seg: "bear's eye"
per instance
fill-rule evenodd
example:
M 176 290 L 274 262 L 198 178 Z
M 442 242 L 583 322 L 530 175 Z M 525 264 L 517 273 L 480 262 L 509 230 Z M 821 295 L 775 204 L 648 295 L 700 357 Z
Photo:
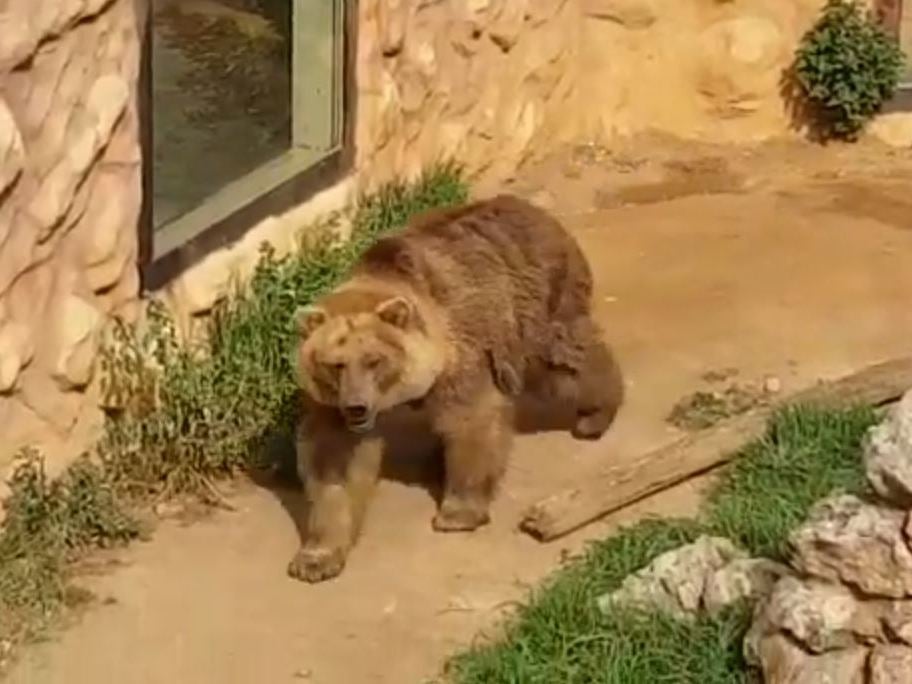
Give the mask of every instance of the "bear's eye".
M 330 369 L 336 374 L 341 374 L 345 368 L 345 363 L 340 362 L 330 364 Z
M 364 363 L 365 367 L 370 370 L 374 370 L 378 368 L 383 362 L 383 358 L 379 356 L 373 356 L 365 358 Z

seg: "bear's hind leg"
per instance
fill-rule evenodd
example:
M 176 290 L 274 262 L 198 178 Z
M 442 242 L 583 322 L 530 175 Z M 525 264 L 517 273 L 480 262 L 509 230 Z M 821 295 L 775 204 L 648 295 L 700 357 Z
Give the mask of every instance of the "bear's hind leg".
M 582 319 L 575 327 L 575 332 L 585 351 L 585 361 L 576 378 L 576 422 L 572 429 L 573 436 L 579 439 L 599 439 L 611 427 L 624 399 L 624 380 L 614 355 L 603 339 L 597 326 L 590 319 Z
M 565 328 L 565 333 L 556 337 L 557 345 L 552 349 L 546 373 L 551 399 L 568 406 L 572 406 L 575 413 L 575 418 L 571 433 L 578 439 L 597 440 L 611 427 L 624 398 L 624 384 L 620 369 L 612 352 L 603 339 L 597 325 L 589 317 L 580 317 Z
M 489 507 L 505 470 L 513 435 L 512 404 L 492 383 L 488 383 L 482 392 L 455 406 L 448 406 L 433 422 L 443 441 L 445 474 L 443 494 L 439 509 L 433 520 L 433 528 L 438 531 L 471 531 L 488 523 L 490 519 Z
M 587 345 L 586 362 L 577 379 L 578 387 L 578 395 L 576 405 L 576 421 L 572 431 L 573 436 L 579 439 L 598 440 L 612 425 L 624 398 L 624 388 L 622 375 L 613 354 L 606 344 L 600 339 L 593 337 Z

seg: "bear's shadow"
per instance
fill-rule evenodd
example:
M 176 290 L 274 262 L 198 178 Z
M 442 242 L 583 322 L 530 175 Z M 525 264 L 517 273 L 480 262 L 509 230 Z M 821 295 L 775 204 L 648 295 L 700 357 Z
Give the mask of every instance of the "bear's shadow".
M 444 476 L 442 443 L 432 432 L 425 417 L 421 412 L 404 409 L 385 417 L 378 427 L 386 440 L 387 447 L 384 454 L 381 478 L 424 489 L 435 506 L 440 501 Z M 258 485 L 268 490 L 277 498 L 296 526 L 301 541 L 306 538 L 307 505 L 295 465 L 294 442 L 289 434 L 277 434 L 269 438 L 267 446 L 267 460 L 274 465 L 270 470 L 258 470 L 252 473 L 252 479 Z M 557 431 L 569 432 L 576 416 L 567 407 L 553 404 L 532 395 L 524 395 L 517 400 L 515 428 L 518 435 Z

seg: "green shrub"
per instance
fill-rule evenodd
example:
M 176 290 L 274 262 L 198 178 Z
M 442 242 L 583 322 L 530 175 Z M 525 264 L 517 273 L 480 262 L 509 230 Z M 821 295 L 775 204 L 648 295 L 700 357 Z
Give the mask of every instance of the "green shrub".
M 297 306 L 308 303 L 343 278 L 362 251 L 382 234 L 402 227 L 413 214 L 433 207 L 451 205 L 465 200 L 468 194 L 459 167 L 445 165 L 433 168 L 412 184 L 393 182 L 361 200 L 354 214 L 351 239 L 342 243 L 332 238 L 332 223 L 308 232 L 297 251 L 280 258 L 266 246 L 246 290 L 224 301 L 215 309 L 203 348 L 179 344 L 174 327 L 163 308 L 150 308 L 148 330 L 142 335 L 122 325 L 117 330 L 118 342 L 105 354 L 106 393 L 117 395 L 126 408 L 113 415 L 99 450 L 113 481 L 130 495 L 213 494 L 212 481 L 253 465 L 260 465 L 288 454 L 297 389 L 290 360 L 294 337 L 292 315 Z M 150 357 L 161 372 L 148 371 Z
M 870 119 L 877 114 L 896 89 L 903 69 L 904 56 L 896 41 L 885 33 L 875 20 L 866 14 L 854 0 L 828 0 L 821 17 L 815 25 L 803 38 L 797 53 L 794 71 L 805 97 L 810 101 L 820 133 L 825 137 L 854 139 Z

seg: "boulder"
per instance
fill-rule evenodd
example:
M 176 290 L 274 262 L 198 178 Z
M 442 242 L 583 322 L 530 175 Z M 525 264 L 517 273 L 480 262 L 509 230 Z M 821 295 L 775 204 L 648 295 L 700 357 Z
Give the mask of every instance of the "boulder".
M 801 572 L 827 580 L 842 582 L 869 596 L 897 599 L 912 596 L 912 554 L 904 530 L 907 515 L 901 511 L 865 502 L 852 495 L 840 495 L 824 500 L 814 507 L 808 521 L 791 535 L 790 544 L 793 550 L 792 565 Z
M 864 461 L 868 479 L 878 494 L 886 500 L 908 509 L 912 507 L 912 391 L 906 393 L 902 399 L 882 422 L 869 430 L 864 440 Z

